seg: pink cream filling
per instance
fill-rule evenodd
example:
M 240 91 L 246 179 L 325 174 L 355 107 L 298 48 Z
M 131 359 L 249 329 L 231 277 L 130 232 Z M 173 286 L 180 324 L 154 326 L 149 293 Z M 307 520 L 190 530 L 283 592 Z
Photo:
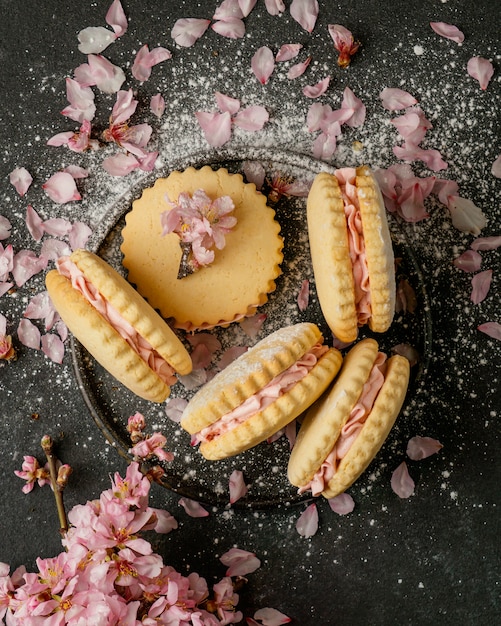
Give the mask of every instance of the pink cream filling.
M 86 278 L 76 265 L 67 257 L 61 257 L 56 262 L 56 267 L 60 274 L 69 279 L 72 285 L 101 315 L 121 336 L 128 344 L 148 365 L 159 377 L 165 383 L 170 386 L 177 382 L 173 369 L 157 351 L 121 316 Z
M 358 325 L 362 326 L 366 324 L 371 316 L 371 306 L 369 276 L 366 258 L 361 217 L 356 185 L 356 170 L 352 168 L 342 168 L 335 171 L 340 186 L 344 204 L 345 215 L 347 220 L 350 258 L 352 263 L 355 289 L 355 300 L 357 311 Z
M 302 493 L 311 489 L 313 496 L 318 496 L 324 491 L 325 487 L 337 471 L 340 462 L 346 455 L 361 431 L 366 420 L 373 406 L 377 396 L 383 384 L 387 356 L 383 353 L 379 352 L 371 371 L 368 379 L 364 385 L 360 396 L 342 429 L 340 434 L 331 451 L 313 477 L 310 482 L 300 487 L 297 493 Z
M 232 430 L 256 414 L 262 411 L 278 398 L 290 390 L 293 386 L 307 375 L 317 363 L 320 357 L 328 351 L 328 347 L 317 343 L 294 364 L 274 378 L 264 387 L 255 394 L 246 399 L 243 403 L 223 416 L 218 420 L 193 436 L 193 445 L 200 443 L 207 442 Z

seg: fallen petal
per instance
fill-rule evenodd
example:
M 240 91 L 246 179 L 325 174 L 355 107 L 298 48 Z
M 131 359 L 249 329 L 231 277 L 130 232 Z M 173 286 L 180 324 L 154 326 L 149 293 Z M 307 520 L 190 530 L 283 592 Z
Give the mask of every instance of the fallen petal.
M 131 69 L 132 75 L 139 81 L 144 82 L 150 79 L 152 67 L 172 57 L 171 52 L 165 48 L 161 47 L 154 48 L 150 51 L 147 44 L 144 44 L 140 49 L 136 55 Z
M 392 490 L 401 498 L 408 498 L 414 494 L 415 484 L 409 474 L 407 465 L 405 461 L 403 461 L 392 474 L 391 483 Z
M 196 118 L 204 133 L 205 138 L 210 145 L 214 147 L 220 147 L 229 141 L 231 137 L 231 117 L 228 112 L 218 113 L 200 111 L 195 113 Z
M 122 176 L 126 175 L 140 166 L 139 162 L 135 156 L 131 154 L 120 153 L 106 158 L 103 161 L 102 166 L 104 170 L 113 176 Z
M 494 72 L 494 68 L 491 62 L 484 58 L 477 56 L 470 58 L 467 64 L 467 71 L 470 76 L 478 81 L 482 90 L 486 90 Z
M 300 289 L 298 295 L 297 299 L 298 307 L 300 311 L 305 311 L 308 306 L 309 302 L 309 281 L 310 280 L 306 279 L 302 281 Z
M 408 457 L 413 460 L 421 460 L 439 452 L 439 450 L 443 448 L 443 445 L 436 439 L 429 437 L 415 436 L 410 439 L 408 443 L 406 452 Z
M 492 270 L 485 270 L 476 274 L 472 278 L 472 290 L 470 298 L 473 303 L 477 304 L 483 301 L 486 297 L 489 291 L 491 284 L 493 272 Z
M 451 196 L 447 205 L 451 215 L 453 225 L 459 230 L 463 232 L 475 235 L 479 235 L 481 231 L 485 226 L 487 222 L 486 218 L 481 209 L 475 205 L 472 201 L 458 196 Z
M 492 322 L 487 322 L 482 324 L 477 327 L 478 330 L 497 340 L 501 340 L 501 323 L 494 321 Z
M 214 22 L 211 27 L 215 32 L 221 35 L 232 39 L 243 38 L 245 34 L 245 26 L 242 20 L 243 19 L 233 18 L 223 20 Z
M 187 514 L 191 517 L 196 518 L 205 517 L 209 516 L 209 512 L 199 503 L 193 500 L 186 498 L 180 498 L 179 503 L 185 510 Z
M 17 335 L 20 342 L 24 345 L 28 347 L 36 350 L 40 349 L 41 335 L 39 329 L 28 319 L 24 318 L 20 320 L 17 331 Z
M 472 250 L 482 250 L 480 251 L 495 250 L 501 246 L 501 235 L 496 236 L 486 237 L 481 237 L 477 238 L 472 242 L 471 246 Z
M 68 235 L 68 241 L 71 248 L 73 250 L 84 248 L 92 232 L 89 226 L 82 222 L 78 221 L 74 223 L 70 232 Z
M 298 77 L 304 74 L 311 62 L 312 58 L 310 55 L 305 61 L 298 63 L 294 65 L 288 70 L 287 77 L 288 79 L 293 80 Z
M 219 6 L 217 7 L 213 17 L 214 20 L 220 20 L 235 19 L 233 18 L 240 19 L 244 17 L 244 16 L 239 4 L 238 0 L 223 0 Z
M 279 15 L 285 11 L 285 3 L 281 0 L 265 0 L 266 9 L 269 14 L 274 16 Z
M 42 186 L 42 188 L 49 197 L 56 203 L 63 204 L 68 202 L 81 200 L 81 196 L 77 189 L 74 178 L 68 172 L 57 172 L 48 179 Z
M 0 240 L 2 240 L 6 239 L 10 236 L 11 232 L 11 224 L 9 220 L 5 217 L 1 215 L 0 216 Z
M 319 6 L 317 0 L 293 0 L 290 6 L 290 11 L 291 17 L 295 20 L 307 31 L 311 33 L 315 26 L 319 11 Z
M 453 265 L 457 268 L 469 273 L 478 271 L 480 270 L 482 258 L 480 254 L 474 250 L 468 250 L 453 260 Z
M 246 318 L 240 322 L 240 325 L 245 334 L 251 338 L 251 339 L 255 339 L 258 335 L 267 317 L 267 315 L 263 313 L 257 314 L 251 317 Z
M 257 1 L 258 0 L 238 0 L 238 4 L 243 17 L 247 17 L 250 13 L 254 7 Z
M 123 35 L 126 31 L 128 27 L 127 19 L 120 0 L 113 0 L 112 4 L 111 4 L 105 17 L 106 23 L 111 26 L 115 34 L 116 39 L 117 38 Z
M 430 22 L 430 26 L 434 32 L 441 36 L 454 41 L 457 43 L 462 43 L 464 40 L 464 33 L 460 29 L 453 25 L 443 22 Z
M 354 128 L 363 125 L 366 115 L 366 107 L 363 103 L 353 92 L 349 87 L 346 87 L 343 93 L 343 97 L 341 105 L 341 109 L 351 109 L 352 111 L 351 116 L 345 119 L 344 123 L 348 126 Z
M 296 529 L 299 534 L 307 538 L 311 537 L 316 534 L 318 527 L 319 519 L 317 507 L 314 502 L 307 507 L 305 511 L 301 514 L 296 523 Z
M 115 34 L 106 28 L 102 27 L 87 27 L 79 32 L 77 37 L 79 42 L 78 50 L 84 54 L 98 54 L 104 51 L 116 38 Z
M 42 336 L 41 341 L 41 346 L 42 352 L 54 362 L 60 364 L 62 363 L 64 355 L 64 346 L 63 342 L 59 336 L 55 334 L 51 333 Z
M 492 165 L 491 171 L 492 175 L 498 178 L 501 178 L 501 153 L 495 160 Z
M 390 110 L 398 110 L 406 108 L 415 104 L 417 104 L 417 100 L 408 92 L 398 88 L 387 88 L 382 89 L 379 96 L 385 109 Z
M 345 515 L 353 511 L 355 506 L 354 500 L 348 493 L 343 493 L 327 500 L 331 509 L 331 510 L 340 515 Z
M 31 175 L 26 168 L 22 167 L 15 168 L 10 174 L 9 179 L 10 183 L 14 186 L 17 192 L 21 197 L 25 195 L 31 184 L 33 180 Z
M 44 233 L 43 221 L 38 214 L 31 205 L 28 205 L 26 213 L 26 219 L 25 219 L 28 230 L 35 241 L 39 242 L 42 238 Z
M 181 418 L 184 410 L 189 402 L 184 398 L 178 397 L 176 398 L 170 398 L 166 404 L 165 411 L 166 415 L 175 423 L 180 423 Z
M 255 571 L 260 567 L 261 563 L 254 553 L 237 548 L 232 548 L 220 557 L 220 561 L 227 566 L 226 576 L 244 576 Z
M 229 484 L 230 504 L 234 504 L 236 502 L 241 498 L 246 495 L 248 491 L 248 487 L 245 483 L 244 479 L 243 472 L 239 470 L 234 470 L 231 474 L 229 480 Z
M 267 111 L 264 107 L 257 105 L 245 108 L 238 113 L 233 120 L 234 124 L 240 128 L 250 131 L 257 131 L 262 129 L 269 119 L 269 115 Z
M 189 18 L 181 18 L 176 21 L 171 31 L 171 36 L 179 46 L 186 47 L 191 47 L 206 31 L 211 21 L 207 19 Z
M 262 46 L 256 51 L 251 60 L 251 68 L 258 81 L 263 85 L 267 83 L 275 67 L 275 60 L 272 50 L 267 46 Z
M 305 86 L 303 89 L 303 93 L 306 97 L 313 98 L 317 98 L 325 93 L 329 85 L 330 80 L 330 76 L 327 77 L 317 83 L 318 84 Z
M 227 112 L 232 115 L 236 114 L 239 110 L 241 105 L 239 100 L 226 95 L 219 92 L 215 92 L 215 96 L 216 102 L 218 107 L 221 112 Z
M 264 166 L 260 162 L 256 161 L 245 161 L 242 167 L 244 175 L 248 183 L 254 183 L 258 192 L 262 189 L 265 179 L 266 172 Z
M 165 100 L 162 95 L 159 93 L 151 97 L 150 104 L 150 110 L 155 116 L 159 118 L 163 115 L 165 108 Z
M 255 620 L 259 620 L 263 626 L 279 626 L 290 623 L 292 621 L 291 618 L 273 608 L 266 607 L 261 609 L 257 610 L 253 616 Z
M 279 50 L 275 58 L 276 62 L 281 62 L 288 61 L 296 57 L 303 46 L 302 44 L 283 44 Z

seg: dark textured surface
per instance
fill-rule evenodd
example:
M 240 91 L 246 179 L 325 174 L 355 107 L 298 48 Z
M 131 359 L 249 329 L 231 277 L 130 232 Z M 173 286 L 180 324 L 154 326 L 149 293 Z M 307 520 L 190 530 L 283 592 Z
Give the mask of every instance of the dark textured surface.
M 255 552 L 263 563 L 242 593 L 242 608 L 248 616 L 261 606 L 272 606 L 291 616 L 296 624 L 494 624 L 501 618 L 499 595 L 500 471 L 499 466 L 500 344 L 475 330 L 478 324 L 499 318 L 499 252 L 483 253 L 483 268 L 495 270 L 490 295 L 480 306 L 470 303 L 470 276 L 452 267 L 452 259 L 468 247 L 472 238 L 452 228 L 445 208 L 435 205 L 428 221 L 404 227 L 420 263 L 431 304 L 433 341 L 426 380 L 367 473 L 349 490 L 357 505 L 353 513 L 341 518 L 319 501 L 320 529 L 312 539 L 299 537 L 294 524 L 305 505 L 258 511 L 212 509 L 209 519 L 191 519 L 178 505 L 178 496 L 160 487 L 153 489 L 153 505 L 167 508 L 180 521 L 180 528 L 160 541 L 165 561 L 184 571 L 195 570 L 212 581 L 225 573 L 217 558 L 233 545 Z M 169 34 L 177 17 L 210 17 L 216 3 L 123 2 L 130 23 L 127 33 L 103 53 L 126 71 L 128 87 L 136 89 L 141 103 L 135 120 L 151 122 L 164 170 L 194 153 L 207 151 L 209 161 L 218 159 L 208 148 L 194 119 L 193 111 L 215 109 L 214 90 L 242 99 L 242 105 L 263 104 L 271 113 L 270 123 L 262 133 L 235 132 L 230 147 L 244 158 L 278 149 L 310 155 L 313 138 L 306 132 L 304 120 L 310 101 L 301 95 L 301 88 L 331 74 L 331 86 L 321 101 L 337 108 L 346 84 L 368 105 L 364 127 L 345 132 L 331 164 L 340 165 L 360 157 L 376 168 L 396 162 L 391 150 L 398 138 L 377 96 L 383 87 L 402 87 L 415 95 L 434 127 L 426 136 L 427 146 L 440 149 L 450 168 L 438 175 L 458 180 L 461 193 L 483 209 L 489 220 L 485 235 L 500 234 L 500 183 L 489 171 L 500 151 L 500 74 L 499 10 L 496 2 L 370 2 L 322 2 L 316 28 L 310 36 L 285 13 L 281 18 L 268 16 L 261 0 L 246 21 L 247 38 L 232 42 L 209 32 L 192 49 L 177 49 Z M 77 155 L 62 148 L 47 148 L 44 143 L 54 133 L 78 127 L 59 113 L 66 104 L 64 80 L 86 58 L 78 52 L 76 34 L 88 25 L 103 25 L 109 1 L 72 3 L 53 0 L 16 2 L 3 0 L 0 26 L 1 100 L 0 214 L 12 220 L 12 236 L 1 243 L 40 251 L 23 224 L 28 203 L 45 218 L 59 216 L 86 221 L 101 236 L 100 220 L 141 181 L 138 174 L 114 181 L 99 168 L 104 154 Z M 7 316 L 19 359 L 0 368 L 2 487 L 0 561 L 34 568 L 36 556 L 53 556 L 60 551 L 56 514 L 48 489 L 37 489 L 25 496 L 13 471 L 20 468 L 24 453 L 42 457 L 37 443 L 47 431 L 58 441 L 57 454 L 75 469 L 65 496 L 68 507 L 99 495 L 114 471 L 125 472 L 125 461 L 108 445 L 92 420 L 75 382 L 69 346 L 62 367 L 18 343 L 15 330 L 29 299 L 44 287 L 41 274 L 15 292 L 0 298 L 0 312 Z M 261 44 L 277 48 L 288 42 L 301 42 L 315 60 L 305 75 L 291 84 L 280 67 L 264 88 L 250 74 L 250 57 Z M 401 500 L 390 490 L 390 474 L 405 457 L 406 442 L 415 434 L 437 437 L 445 446 L 439 454 L 421 462 L 407 461 L 417 489 L 412 498 Z M 92 175 L 81 185 L 83 202 L 55 206 L 39 187 L 53 172 L 71 163 L 88 167 Z M 348 71 L 337 69 L 327 24 L 340 23 L 351 29 L 363 44 Z M 142 44 L 171 48 L 173 59 L 153 68 L 151 79 L 142 85 L 130 77 L 130 62 Z M 492 59 L 496 73 L 485 93 L 466 73 L 466 62 L 473 54 Z M 432 33 L 429 20 L 455 23 L 467 36 L 461 47 Z M 35 179 L 25 199 L 19 197 L 7 179 L 16 166 L 25 166 Z M 115 97 L 97 94 L 96 130 L 104 127 Z M 149 96 L 162 91 L 168 106 L 160 124 L 148 112 Z M 362 156 L 355 156 L 350 145 L 355 139 L 365 144 Z M 153 423 L 162 410 L 153 407 L 149 416 Z M 418 163 L 414 170 L 428 174 Z

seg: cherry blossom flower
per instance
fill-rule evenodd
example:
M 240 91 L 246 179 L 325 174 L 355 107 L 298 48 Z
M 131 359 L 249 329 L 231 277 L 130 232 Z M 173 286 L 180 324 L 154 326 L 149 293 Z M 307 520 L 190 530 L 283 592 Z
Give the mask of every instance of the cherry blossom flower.
M 248 487 L 245 483 L 244 479 L 243 472 L 235 469 L 231 474 L 229 480 L 230 504 L 234 504 L 241 498 L 246 495 L 248 491 Z
M 492 175 L 498 178 L 501 178 L 501 153 L 495 160 L 492 165 L 491 171 Z
M 306 97 L 311 98 L 315 98 L 319 97 L 324 94 L 327 90 L 330 82 L 330 76 L 326 76 L 326 77 L 314 85 L 308 85 L 303 88 L 303 93 Z
M 494 321 L 490 322 L 486 322 L 482 324 L 477 327 L 478 330 L 497 340 L 501 340 L 501 323 Z
M 391 478 L 391 486 L 393 491 L 402 499 L 408 498 L 414 494 L 415 483 L 409 474 L 407 465 L 404 460 L 393 472 Z
M 5 217 L 1 215 L 0 216 L 0 240 L 2 240 L 6 239 L 10 236 L 11 232 L 11 224 L 9 220 Z
M 145 82 L 150 78 L 152 67 L 172 57 L 172 53 L 168 49 L 161 47 L 154 48 L 150 51 L 147 44 L 144 44 L 139 50 L 134 60 L 131 70 L 132 74 L 138 81 Z
M 279 626 L 290 623 L 292 621 L 291 618 L 282 613 L 275 609 L 267 607 L 257 610 L 254 614 L 254 619 L 262 623 L 263 626 Z
M 413 460 L 421 460 L 439 452 L 444 446 L 436 439 L 429 437 L 415 436 L 408 440 L 406 453 L 409 458 Z
M 328 27 L 329 34 L 333 40 L 335 49 L 339 52 L 339 55 L 337 63 L 341 68 L 345 68 L 349 66 L 354 55 L 358 50 L 360 46 L 360 42 L 354 40 L 353 33 L 341 25 L 337 24 L 330 24 Z
M 138 442 L 131 448 L 130 452 L 135 458 L 146 459 L 156 456 L 161 461 L 172 461 L 175 455 L 163 449 L 167 442 L 166 437 L 159 432 L 157 432 L 152 435 Z
M 239 601 L 239 597 L 235 592 L 231 578 L 226 577 L 212 587 L 215 595 L 213 603 L 215 610 L 211 612 L 216 612 L 222 624 L 237 623 L 241 621 L 244 615 L 239 611 L 235 611 L 235 607 Z
M 194 500 L 186 498 L 179 498 L 179 505 L 183 507 L 185 511 L 190 517 L 197 518 L 205 517 L 209 516 L 209 513 L 201 504 Z
M 494 67 L 490 61 L 482 57 L 476 56 L 470 58 L 467 64 L 467 71 L 470 76 L 478 81 L 482 90 L 486 90 L 494 72 Z
M 296 523 L 296 531 L 302 536 L 308 538 L 316 534 L 318 527 L 319 519 L 317 506 L 315 502 L 312 502 L 302 513 L 299 517 Z
M 4 315 L 0 313 L 0 361 L 9 361 L 15 359 L 16 355 L 16 351 L 12 345 L 12 337 L 6 334 L 7 330 L 7 320 Z
M 66 172 L 58 172 L 53 175 L 42 185 L 42 189 L 46 192 L 50 199 L 59 204 L 63 204 L 68 202 L 81 200 L 81 196 L 77 189 L 73 176 Z
M 273 71 L 275 66 L 275 60 L 272 50 L 267 46 L 261 46 L 254 54 L 251 60 L 251 69 L 258 80 L 262 85 L 266 85 Z
M 289 9 L 291 17 L 299 23 L 307 32 L 311 33 L 315 26 L 319 11 L 319 6 L 317 0 L 293 0 Z
M 101 55 L 89 54 L 87 63 L 82 64 L 75 69 L 74 74 L 76 80 L 84 89 L 95 85 L 100 91 L 110 94 L 117 92 L 125 80 L 125 75 L 122 69 L 112 63 Z
M 454 41 L 460 45 L 464 40 L 464 33 L 458 28 L 454 25 L 449 24 L 444 22 L 430 22 L 430 26 L 434 32 L 441 36 Z
M 281 62 L 288 61 L 296 57 L 301 49 L 303 48 L 303 44 L 298 43 L 294 44 L 283 44 L 274 58 L 277 62 Z
M 21 197 L 25 195 L 29 188 L 33 180 L 31 175 L 26 168 L 22 167 L 17 167 L 10 173 L 9 178 L 10 182 L 15 188 L 17 192 Z
M 260 567 L 261 563 L 254 553 L 238 548 L 231 548 L 220 557 L 220 561 L 227 567 L 226 576 L 244 576 L 253 572 Z
M 15 475 L 26 481 L 26 483 L 21 490 L 26 494 L 32 491 L 32 490 L 36 482 L 41 487 L 46 484 L 50 484 L 50 478 L 47 464 L 45 467 L 41 467 L 36 457 L 25 455 L 22 465 L 22 470 L 14 470 Z
M 411 94 L 404 90 L 397 88 L 390 88 L 386 87 L 380 92 L 379 96 L 385 109 L 392 111 L 404 109 L 413 105 L 417 104 L 417 100 Z
M 190 18 L 180 18 L 175 23 L 171 31 L 171 36 L 180 47 L 191 47 L 206 31 L 211 21 L 210 19 Z
M 293 80 L 304 74 L 311 62 L 312 58 L 313 57 L 309 56 L 303 61 L 291 66 L 287 73 L 287 77 L 289 80 Z
M 66 78 L 66 93 L 69 104 L 61 113 L 65 116 L 82 124 L 84 120 L 92 121 L 96 111 L 96 107 L 94 101 L 94 94 L 90 87 L 81 85 L 78 81 L 71 78 Z
M 492 270 L 485 270 L 476 274 L 472 278 L 472 290 L 470 298 L 474 304 L 478 304 L 483 301 L 486 297 L 489 291 L 491 284 L 493 272 Z
M 337 496 L 328 499 L 328 503 L 332 511 L 340 515 L 345 515 L 353 511 L 355 506 L 353 499 L 348 493 L 342 493 Z
M 275 205 L 283 196 L 290 197 L 307 197 L 311 186 L 311 181 L 309 182 L 298 179 L 294 179 L 279 172 L 275 172 L 268 183 L 270 188 L 270 191 L 268 195 L 268 201 Z

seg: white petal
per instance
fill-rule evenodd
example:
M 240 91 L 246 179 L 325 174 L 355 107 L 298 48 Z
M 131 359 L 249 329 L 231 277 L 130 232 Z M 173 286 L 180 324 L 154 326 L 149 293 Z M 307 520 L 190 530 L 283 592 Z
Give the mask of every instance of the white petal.
M 88 27 L 78 32 L 78 39 L 79 41 L 78 50 L 84 54 L 98 54 L 105 50 L 116 38 L 115 34 L 111 31 L 103 27 Z

